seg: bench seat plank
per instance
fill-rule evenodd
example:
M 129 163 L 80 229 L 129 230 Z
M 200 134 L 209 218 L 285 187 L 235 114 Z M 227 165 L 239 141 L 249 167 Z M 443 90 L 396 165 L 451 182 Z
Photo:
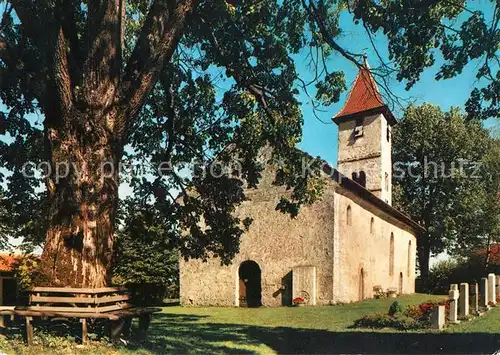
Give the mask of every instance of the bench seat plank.
M 53 317 L 76 318 L 83 318 L 102 319 L 118 320 L 120 317 L 112 313 L 85 313 L 67 312 L 45 311 L 18 310 L 17 310 L 12 311 L 0 311 L 0 315 L 16 315 L 26 317 Z
M 136 316 L 142 314 L 150 314 L 160 312 L 163 310 L 161 308 L 153 307 L 133 307 L 133 308 L 115 311 L 110 313 L 121 317 L 130 316 Z
M 45 311 L 35 311 L 26 309 L 24 310 L 20 309 L 14 310 L 0 310 L 0 315 L 15 315 L 33 317 L 54 317 L 77 318 L 101 318 L 105 319 L 116 320 L 122 317 L 131 316 L 137 316 L 141 314 L 148 314 L 160 312 L 162 308 L 152 307 L 131 307 L 131 308 L 101 313 L 96 313 L 84 312 L 80 313 L 74 312 Z
M 49 296 L 31 296 L 30 298 L 30 302 L 35 303 L 64 303 L 91 304 L 95 304 L 96 302 L 97 301 L 93 298 L 85 297 L 69 297 Z
M 99 297 L 95 299 L 94 300 L 95 304 L 101 304 L 115 302 L 128 301 L 130 300 L 130 296 L 128 295 L 114 295 L 116 296 L 111 296 Z
M 28 307 L 29 310 L 36 311 L 46 311 L 65 312 L 74 313 L 72 312 L 81 313 L 105 313 L 111 311 L 129 308 L 133 306 L 127 303 L 117 304 L 107 306 L 95 307 L 75 307 L 53 306 L 32 306 Z
M 107 293 L 122 292 L 127 290 L 127 288 L 123 286 L 124 287 L 113 287 L 91 288 L 82 288 L 60 287 L 34 287 L 30 289 L 30 292 L 35 293 L 45 293 L 43 292 L 52 293 L 64 293 L 87 294 L 94 294 Z

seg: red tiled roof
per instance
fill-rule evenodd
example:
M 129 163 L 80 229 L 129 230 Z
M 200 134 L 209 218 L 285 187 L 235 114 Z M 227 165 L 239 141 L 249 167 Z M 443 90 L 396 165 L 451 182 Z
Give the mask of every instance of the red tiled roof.
M 344 106 L 340 112 L 332 119 L 338 124 L 339 119 L 347 116 L 352 117 L 359 113 L 370 111 L 382 111 L 387 114 L 387 118 L 391 124 L 397 123 L 394 118 L 383 101 L 381 94 L 379 93 L 377 85 L 366 63 L 359 71 Z
M 12 271 L 12 268 L 15 263 L 18 259 L 18 257 L 14 255 L 6 254 L 0 254 L 0 272 L 7 272 Z

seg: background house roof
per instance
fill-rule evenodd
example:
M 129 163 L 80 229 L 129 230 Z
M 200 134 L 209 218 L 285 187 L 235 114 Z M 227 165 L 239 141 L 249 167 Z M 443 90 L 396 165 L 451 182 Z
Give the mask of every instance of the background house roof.
M 0 254 L 0 272 L 8 272 L 12 271 L 12 268 L 15 263 L 19 258 L 19 256 L 8 254 Z

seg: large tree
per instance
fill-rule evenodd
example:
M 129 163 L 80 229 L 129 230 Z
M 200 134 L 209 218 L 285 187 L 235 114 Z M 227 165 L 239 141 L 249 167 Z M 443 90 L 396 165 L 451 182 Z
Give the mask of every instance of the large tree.
M 97 286 L 108 284 L 120 181 L 119 164 L 125 160 L 146 165 L 142 180 L 135 173 L 130 180 L 136 196 L 168 216 L 171 244 L 179 247 L 185 257 L 218 256 L 227 263 L 237 250 L 244 223 L 230 214 L 244 198 L 241 180 L 257 185 L 263 163 L 256 158 L 262 147 L 269 146 L 281 164 L 276 181 L 295 191 L 277 207 L 285 211 L 296 211 L 301 204 L 315 201 L 320 190 L 312 176 L 300 177 L 301 159 L 294 149 L 301 136 L 302 117 L 297 96 L 299 90 L 314 92 L 319 104 L 332 104 L 345 88 L 344 74 L 328 61 L 336 55 L 361 67 L 363 56 L 339 45 L 338 38 L 343 33 L 338 20 L 342 11 L 351 11 L 356 21 L 361 22 L 370 37 L 380 31 L 387 35 L 392 63 L 384 62 L 372 71 L 388 98 L 392 97 L 386 81 L 393 72 L 411 88 L 424 69 L 433 65 L 435 53 L 441 51 L 445 60 L 437 75 L 444 78 L 457 76 L 471 59 L 481 62 L 478 74 L 484 89 L 474 93 L 468 107 L 472 115 L 498 115 L 498 83 L 497 64 L 499 3 L 491 1 L 493 20 L 481 12 L 471 11 L 465 1 L 380 1 L 215 0 L 128 0 L 0 0 L 0 95 L 6 111 L 0 116 L 0 130 L 8 135 L 0 145 L 0 165 L 10 171 L 1 200 L 9 212 L 6 223 L 13 227 L 12 236 L 20 236 L 33 245 L 44 244 L 43 262 L 47 283 L 54 285 Z M 306 82 L 295 70 L 294 56 L 308 50 L 316 73 L 312 82 Z M 232 155 L 241 161 L 237 178 L 228 170 L 220 171 L 220 162 L 227 162 Z M 194 163 L 215 170 L 218 174 L 185 173 Z M 30 163 L 47 162 L 45 178 Z M 155 169 L 163 162 L 174 169 Z M 174 197 L 179 191 L 184 196 L 181 202 Z M 197 223 L 203 213 L 204 229 Z M 181 239 L 179 230 L 188 231 Z
M 411 106 L 406 110 L 403 118 L 395 129 L 393 142 L 394 150 L 393 154 L 395 191 L 395 205 L 421 224 L 427 231 L 417 237 L 417 254 L 421 276 L 426 281 L 429 271 L 429 259 L 432 254 L 437 254 L 446 250 L 449 254 L 465 256 L 472 250 L 485 246 L 487 239 L 495 233 L 500 215 L 500 206 L 494 189 L 498 189 L 498 162 L 495 163 L 494 146 L 495 142 L 478 119 L 469 120 L 456 107 L 447 112 L 441 111 L 439 107 L 427 104 L 420 106 Z

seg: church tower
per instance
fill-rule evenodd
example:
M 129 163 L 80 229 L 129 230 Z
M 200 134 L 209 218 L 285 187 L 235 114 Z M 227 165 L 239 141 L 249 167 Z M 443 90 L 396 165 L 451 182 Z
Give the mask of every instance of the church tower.
M 338 126 L 339 131 L 338 146 L 338 170 L 344 175 L 356 181 L 388 204 L 392 204 L 392 181 L 391 132 L 392 126 L 398 122 L 383 101 L 375 81 L 365 60 L 364 66 L 360 69 L 343 109 L 332 119 Z

